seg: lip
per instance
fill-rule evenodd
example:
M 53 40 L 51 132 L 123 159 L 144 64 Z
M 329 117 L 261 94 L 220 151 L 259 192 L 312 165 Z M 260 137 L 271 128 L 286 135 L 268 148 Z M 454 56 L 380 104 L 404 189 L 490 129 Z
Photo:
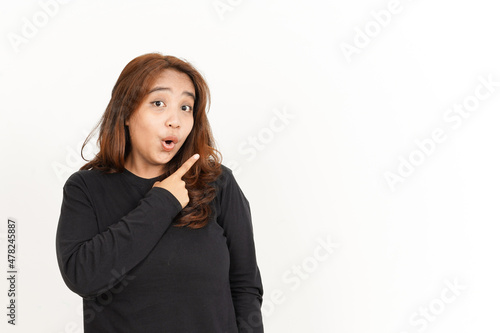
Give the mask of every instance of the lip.
M 178 142 L 178 138 L 175 136 L 168 136 L 162 139 L 162 146 L 163 150 L 168 152 L 172 151 L 175 147 L 175 146 Z M 172 147 L 168 147 L 166 143 L 167 140 L 169 140 L 173 142 L 173 143 Z
M 168 136 L 162 139 L 163 143 L 164 142 L 168 140 L 174 141 L 172 142 L 175 144 L 179 143 L 178 142 L 178 138 L 175 136 Z

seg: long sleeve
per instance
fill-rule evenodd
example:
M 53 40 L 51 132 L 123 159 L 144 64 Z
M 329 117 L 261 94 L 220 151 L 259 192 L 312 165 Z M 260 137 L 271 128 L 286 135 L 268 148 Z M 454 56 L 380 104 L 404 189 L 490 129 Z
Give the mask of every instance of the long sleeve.
M 238 326 L 239 332 L 250 332 L 259 333 L 264 331 L 263 327 L 261 310 L 263 291 L 263 287 L 260 272 L 257 264 L 250 207 L 249 203 L 235 179 L 231 171 L 228 167 L 221 196 L 220 207 L 221 211 L 218 217 L 218 222 L 225 230 L 230 257 L 230 282 L 231 290 Z
M 118 221 L 111 223 L 107 229 L 100 232 L 91 194 L 80 174 L 75 173 L 67 181 L 63 190 L 63 199 L 56 237 L 56 250 L 59 267 L 64 281 L 72 291 L 87 299 L 91 299 L 108 290 L 127 277 L 127 273 L 145 258 L 162 236 L 178 213 L 182 210 L 181 203 L 168 191 L 158 187 L 152 187 L 139 202 L 136 208 L 132 210 Z

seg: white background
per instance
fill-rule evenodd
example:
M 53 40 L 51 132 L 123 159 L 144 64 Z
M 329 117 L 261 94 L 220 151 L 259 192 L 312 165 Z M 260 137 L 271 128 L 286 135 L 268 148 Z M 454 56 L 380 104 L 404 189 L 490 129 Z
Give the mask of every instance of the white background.
M 204 74 L 211 89 L 213 104 L 208 114 L 219 149 L 251 204 L 257 255 L 264 285 L 264 318 L 266 332 L 412 333 L 417 332 L 491 332 L 500 330 L 498 238 L 499 165 L 500 48 L 498 38 L 500 23 L 494 2 L 485 0 L 463 1 L 402 0 L 398 1 L 246 1 L 240 0 L 158 1 L 70 1 L 0 1 L 0 150 L 2 154 L 0 197 L 1 210 L 0 265 L 6 276 L 7 218 L 18 220 L 18 288 L 16 328 L 7 324 L 7 280 L 0 282 L 1 332 L 82 332 L 81 299 L 64 285 L 55 257 L 55 238 L 64 181 L 84 163 L 77 156 L 83 140 L 97 122 L 109 101 L 111 90 L 123 67 L 135 57 L 152 51 L 187 59 Z M 465 103 L 469 110 L 462 117 L 452 109 Z M 441 133 L 441 142 L 429 143 L 435 130 Z M 338 244 L 328 252 L 319 246 L 322 242 Z M 387 174 L 400 177 L 391 186 Z M 493 81 L 487 89 L 480 79 Z M 255 139 L 259 148 L 251 147 Z

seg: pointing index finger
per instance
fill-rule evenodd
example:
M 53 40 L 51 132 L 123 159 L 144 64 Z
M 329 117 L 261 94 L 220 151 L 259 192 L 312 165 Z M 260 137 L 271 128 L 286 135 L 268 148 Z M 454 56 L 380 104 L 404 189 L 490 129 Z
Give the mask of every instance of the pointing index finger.
M 186 161 L 185 160 L 184 164 L 174 173 L 180 177 L 184 176 L 184 175 L 194 164 L 199 158 L 201 156 L 198 154 L 196 154 L 194 155 Z

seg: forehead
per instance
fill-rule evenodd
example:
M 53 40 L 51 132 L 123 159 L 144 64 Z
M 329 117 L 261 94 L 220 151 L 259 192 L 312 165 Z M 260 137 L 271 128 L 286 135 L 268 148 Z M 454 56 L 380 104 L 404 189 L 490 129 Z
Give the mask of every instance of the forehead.
M 164 87 L 169 88 L 173 90 L 186 90 L 191 92 L 194 94 L 195 90 L 191 78 L 186 74 L 177 70 L 171 69 L 163 69 L 160 73 L 152 82 L 151 88 L 160 87 Z

